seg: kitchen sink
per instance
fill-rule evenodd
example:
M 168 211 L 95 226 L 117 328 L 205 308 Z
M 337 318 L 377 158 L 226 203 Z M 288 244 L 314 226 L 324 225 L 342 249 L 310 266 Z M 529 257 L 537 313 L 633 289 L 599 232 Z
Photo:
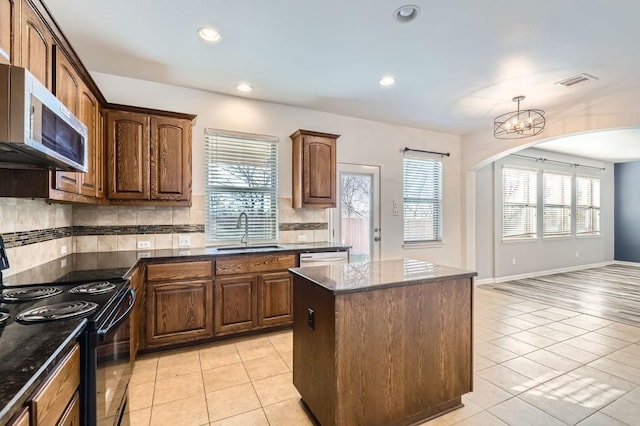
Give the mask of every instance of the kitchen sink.
M 270 249 L 279 249 L 283 246 L 275 245 L 263 245 L 247 246 L 241 245 L 243 246 L 235 246 L 219 247 L 215 249 L 218 251 L 250 251 Z

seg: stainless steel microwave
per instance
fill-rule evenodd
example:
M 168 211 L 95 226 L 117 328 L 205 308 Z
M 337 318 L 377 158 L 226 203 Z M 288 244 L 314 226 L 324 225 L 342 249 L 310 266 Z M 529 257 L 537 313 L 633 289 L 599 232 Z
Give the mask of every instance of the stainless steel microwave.
M 87 172 L 87 127 L 76 117 L 42 84 L 28 71 L 23 68 L 7 65 L 0 65 L 0 167 L 52 169 Z

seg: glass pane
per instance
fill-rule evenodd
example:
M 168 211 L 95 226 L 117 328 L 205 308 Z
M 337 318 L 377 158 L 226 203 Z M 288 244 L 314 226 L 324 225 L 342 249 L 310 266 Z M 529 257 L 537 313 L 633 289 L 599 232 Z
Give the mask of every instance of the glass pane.
M 341 242 L 352 246 L 350 257 L 351 262 L 365 262 L 371 260 L 371 245 L 372 195 L 372 175 L 348 174 L 341 174 Z

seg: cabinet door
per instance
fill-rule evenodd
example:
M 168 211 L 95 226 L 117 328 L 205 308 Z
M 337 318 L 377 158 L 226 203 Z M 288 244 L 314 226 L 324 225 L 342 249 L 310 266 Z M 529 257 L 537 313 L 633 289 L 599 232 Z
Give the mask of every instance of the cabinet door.
M 96 137 L 96 198 L 100 199 L 105 198 L 106 165 L 105 144 L 105 137 L 106 133 L 105 128 L 105 114 L 103 110 L 99 108 Z
M 213 336 L 213 283 L 209 281 L 187 281 L 183 282 L 155 283 L 147 283 L 146 306 L 146 346 L 154 346 L 187 342 Z
M 250 330 L 256 326 L 256 287 L 257 277 L 253 275 L 238 276 L 219 278 L 215 280 L 216 302 L 215 308 L 216 314 L 215 329 L 216 335 L 228 334 L 231 333 Z
M 283 324 L 287 324 L 292 322 L 292 279 L 289 272 L 279 272 L 275 273 L 262 274 L 258 278 L 258 326 L 269 326 Z
M 158 200 L 190 200 L 190 192 L 192 175 L 191 170 L 191 121 L 164 117 L 157 117 L 151 116 L 151 199 Z
M 44 24 L 38 15 L 26 0 L 22 0 L 21 7 L 21 66 L 27 69 L 48 88 L 52 89 L 52 80 L 51 75 L 53 70 L 52 55 L 53 38 Z
M 99 106 L 96 99 L 89 89 L 83 85 L 80 92 L 79 107 L 79 119 L 87 126 L 88 134 L 88 138 L 86 147 L 87 151 L 87 172 L 83 174 L 79 174 L 81 178 L 80 193 L 92 197 L 96 197 L 99 178 L 98 160 L 103 158 L 102 155 L 98 155 L 99 151 L 98 138 L 98 114 Z
M 56 49 L 56 70 L 54 94 L 69 110 L 74 115 L 79 118 L 84 122 L 79 114 L 79 108 L 81 85 L 80 79 L 70 62 L 61 50 Z M 73 193 L 80 193 L 80 182 L 82 178 L 82 173 L 72 172 L 59 172 L 52 172 L 55 177 L 55 189 Z M 87 148 L 90 146 L 92 139 L 90 135 Z M 85 121 L 85 125 L 90 126 Z
M 144 289 L 142 272 L 143 266 L 138 266 L 131 276 L 130 283 L 131 288 L 133 288 L 136 293 L 136 299 L 133 310 L 131 311 L 130 318 L 130 351 L 131 359 L 135 361 L 140 345 L 140 332 L 141 326 L 144 321 L 144 312 L 140 312 L 143 305 L 144 294 L 143 293 Z
M 15 25 L 17 17 L 19 16 L 19 9 L 20 1 L 8 0 L 0 0 L 0 63 L 7 64 L 17 63 L 16 53 L 14 47 L 12 36 L 15 37 L 20 33 L 16 31 L 19 27 Z
M 317 206 L 318 207 L 336 207 L 336 139 L 314 136 L 303 136 L 303 203 Z
M 108 197 L 113 199 L 148 200 L 150 195 L 149 182 L 149 115 L 119 111 L 108 111 L 107 116 L 108 172 Z

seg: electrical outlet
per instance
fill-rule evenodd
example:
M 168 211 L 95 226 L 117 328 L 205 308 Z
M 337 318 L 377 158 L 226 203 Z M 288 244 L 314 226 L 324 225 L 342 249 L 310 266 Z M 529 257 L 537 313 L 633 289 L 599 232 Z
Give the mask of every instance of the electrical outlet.
M 179 238 L 178 243 L 179 247 L 190 247 L 190 236 L 186 235 L 180 235 Z
M 398 207 L 394 206 L 393 210 L 393 214 L 394 216 L 398 216 L 400 215 L 400 211 Z
M 150 249 L 151 247 L 151 242 L 149 241 L 138 241 L 137 244 L 137 248 L 140 249 Z
M 303 234 L 299 235 L 298 236 L 298 242 L 306 242 L 307 240 L 307 236 Z
M 394 210 L 398 208 L 399 206 L 397 200 L 393 200 L 393 206 Z
M 515 265 L 516 263 L 516 258 L 512 258 L 512 264 Z
M 67 254 L 67 247 L 66 245 L 62 245 L 60 249 L 61 250 L 61 254 L 63 255 Z
M 579 252 L 577 251 L 575 255 L 577 259 L 578 257 L 579 259 Z

